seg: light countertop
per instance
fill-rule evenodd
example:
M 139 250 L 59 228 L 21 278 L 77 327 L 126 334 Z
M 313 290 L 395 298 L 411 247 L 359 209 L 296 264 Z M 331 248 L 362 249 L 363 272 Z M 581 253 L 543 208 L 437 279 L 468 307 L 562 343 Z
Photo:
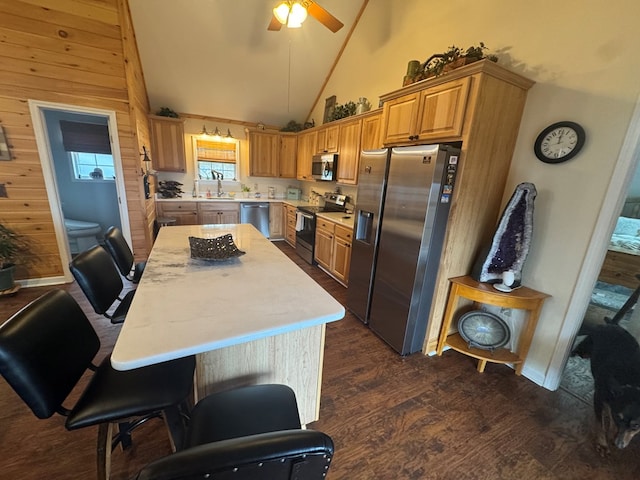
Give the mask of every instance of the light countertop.
M 183 202 L 270 202 L 268 203 L 275 202 L 285 203 L 294 202 L 299 202 L 301 201 L 294 201 L 283 198 L 267 198 L 266 195 L 259 198 L 252 197 L 246 198 L 240 195 L 237 195 L 233 197 L 215 197 L 209 198 L 200 196 L 200 197 L 185 196 L 181 197 L 173 198 L 167 198 L 157 197 L 155 201 L 162 202 L 174 202 L 178 201 Z M 307 202 L 302 202 L 304 204 L 310 204 Z
M 354 214 L 349 214 L 342 212 L 321 212 L 316 214 L 319 218 L 323 218 L 330 221 L 348 228 L 353 229 L 354 225 Z
M 199 225 L 162 227 L 149 258 L 142 278 L 112 354 L 111 361 L 115 369 L 124 370 L 136 368 L 193 354 L 214 350 L 341 319 L 345 313 L 344 307 L 332 297 L 254 227 L 248 224 L 232 225 Z M 189 237 L 214 238 L 231 232 L 238 248 L 246 252 L 243 256 L 221 262 L 210 262 L 190 258 Z

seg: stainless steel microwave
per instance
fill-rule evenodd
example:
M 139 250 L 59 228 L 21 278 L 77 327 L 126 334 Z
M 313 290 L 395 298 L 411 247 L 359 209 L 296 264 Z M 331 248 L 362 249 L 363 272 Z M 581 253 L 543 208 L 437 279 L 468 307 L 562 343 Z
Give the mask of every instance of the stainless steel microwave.
M 317 180 L 328 181 L 332 181 L 336 180 L 337 166 L 337 162 L 338 154 L 320 154 L 318 155 L 314 155 L 312 161 L 312 177 Z

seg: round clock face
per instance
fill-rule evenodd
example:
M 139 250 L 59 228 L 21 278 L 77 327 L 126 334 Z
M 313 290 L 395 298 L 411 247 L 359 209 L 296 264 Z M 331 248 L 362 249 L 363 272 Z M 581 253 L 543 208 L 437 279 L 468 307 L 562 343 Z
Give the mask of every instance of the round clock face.
M 542 161 L 548 163 L 560 163 L 569 160 L 579 153 L 583 146 L 585 141 L 585 132 L 583 128 L 575 122 L 563 121 L 551 125 L 543 130 L 536 139 L 534 146 L 534 151 L 537 157 Z
M 469 344 L 469 347 L 491 350 L 502 347 L 508 343 L 510 338 L 510 333 L 508 325 L 502 319 L 496 315 L 491 313 L 479 310 L 475 310 L 466 313 L 461 316 L 458 322 L 458 332 L 463 339 Z

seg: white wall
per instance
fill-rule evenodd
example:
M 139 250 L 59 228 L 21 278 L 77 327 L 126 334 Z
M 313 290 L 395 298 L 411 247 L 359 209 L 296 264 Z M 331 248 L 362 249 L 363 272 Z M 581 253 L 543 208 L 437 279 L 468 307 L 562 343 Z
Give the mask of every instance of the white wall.
M 581 314 L 566 318 L 571 299 L 596 223 L 640 90 L 640 66 L 633 51 L 640 42 L 640 3 L 635 0 L 586 0 L 579 2 L 487 0 L 483 2 L 406 0 L 402 2 L 386 0 L 371 0 L 355 32 L 311 117 L 321 119 L 325 98 L 335 94 L 340 104 L 365 96 L 376 106 L 379 95 L 400 88 L 408 61 L 415 59 L 422 61 L 453 44 L 464 47 L 483 41 L 500 58 L 499 63 L 537 82 L 529 92 L 503 202 L 507 201 L 517 184 L 526 181 L 534 183 L 539 191 L 535 204 L 534 235 L 530 254 L 523 271 L 523 284 L 553 295 L 544 308 L 525 369 L 529 377 L 541 384 L 545 377 L 564 322 L 580 322 Z M 588 136 L 583 153 L 567 163 L 552 165 L 539 162 L 533 154 L 533 140 L 544 127 L 559 120 L 571 120 L 582 124 Z

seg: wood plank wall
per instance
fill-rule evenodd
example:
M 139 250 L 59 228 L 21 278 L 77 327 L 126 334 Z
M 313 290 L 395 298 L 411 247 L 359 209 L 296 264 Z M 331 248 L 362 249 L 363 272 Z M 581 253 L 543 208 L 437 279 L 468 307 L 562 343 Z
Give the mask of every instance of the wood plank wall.
M 151 246 L 150 222 L 147 217 L 149 209 L 143 193 L 141 152 L 143 145 L 150 146 L 148 119 L 149 105 L 127 0 L 0 0 L 0 118 L 11 152 L 12 161 L 0 162 L 0 183 L 6 186 L 7 198 L 0 198 L 0 221 L 28 237 L 37 255 L 37 262 L 18 268 L 17 278 L 37 279 L 63 275 L 62 263 L 56 243 L 52 218 L 28 104 L 29 99 L 115 111 L 118 131 L 134 251 L 137 258 L 146 258 Z

